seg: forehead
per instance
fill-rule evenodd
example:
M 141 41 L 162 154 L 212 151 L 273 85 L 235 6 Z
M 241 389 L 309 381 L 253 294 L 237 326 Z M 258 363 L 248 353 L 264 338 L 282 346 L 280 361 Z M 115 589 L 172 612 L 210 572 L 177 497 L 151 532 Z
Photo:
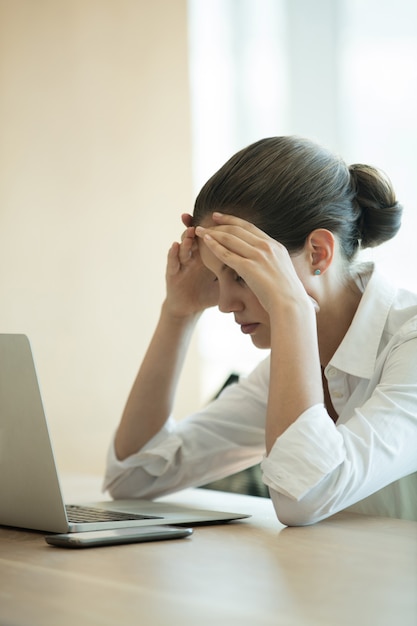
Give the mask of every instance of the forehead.
M 221 270 L 224 264 L 212 253 L 202 239 L 198 239 L 198 246 L 201 259 L 204 265 L 213 272 Z

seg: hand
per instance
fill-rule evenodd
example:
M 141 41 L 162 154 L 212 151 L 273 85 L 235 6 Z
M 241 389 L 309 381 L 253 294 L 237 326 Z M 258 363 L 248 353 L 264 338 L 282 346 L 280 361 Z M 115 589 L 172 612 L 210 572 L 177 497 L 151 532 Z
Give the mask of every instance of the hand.
M 188 214 L 182 214 L 182 221 L 186 229 L 181 236 L 181 243 L 173 242 L 168 254 L 166 273 L 166 284 L 167 290 L 166 305 L 171 315 L 178 317 L 185 317 L 199 313 L 208 308 L 216 305 L 218 301 L 218 285 L 213 274 L 203 264 L 201 260 L 194 228 L 192 224 L 192 216 Z
M 234 270 L 245 282 L 258 299 L 265 310 L 270 314 L 281 307 L 284 301 L 311 302 L 295 270 L 289 254 L 285 247 L 249 222 L 238 217 L 217 213 L 213 213 L 213 220 L 216 224 L 210 228 L 197 227 L 196 235 L 201 238 L 215 256 L 223 263 Z

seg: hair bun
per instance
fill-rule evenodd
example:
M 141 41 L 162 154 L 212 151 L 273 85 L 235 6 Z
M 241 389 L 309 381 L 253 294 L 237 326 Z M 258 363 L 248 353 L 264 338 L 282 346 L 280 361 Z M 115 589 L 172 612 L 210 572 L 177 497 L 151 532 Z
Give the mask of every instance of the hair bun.
M 401 226 L 402 206 L 397 202 L 392 184 L 388 177 L 380 170 L 371 166 L 362 164 L 354 164 L 349 167 L 353 189 L 356 195 L 356 201 L 359 209 L 358 228 L 362 248 L 374 247 L 393 238 Z

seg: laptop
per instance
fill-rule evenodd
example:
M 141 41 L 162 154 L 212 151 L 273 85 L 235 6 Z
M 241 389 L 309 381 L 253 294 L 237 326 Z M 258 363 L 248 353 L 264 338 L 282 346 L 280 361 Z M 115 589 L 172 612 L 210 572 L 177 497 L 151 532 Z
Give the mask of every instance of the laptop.
M 65 505 L 63 499 L 51 441 L 42 401 L 30 343 L 25 334 L 0 334 L 0 525 L 10 526 L 55 533 L 79 532 L 152 525 L 194 525 L 227 522 L 248 517 L 246 514 L 198 509 L 182 505 L 146 500 L 115 500 Z

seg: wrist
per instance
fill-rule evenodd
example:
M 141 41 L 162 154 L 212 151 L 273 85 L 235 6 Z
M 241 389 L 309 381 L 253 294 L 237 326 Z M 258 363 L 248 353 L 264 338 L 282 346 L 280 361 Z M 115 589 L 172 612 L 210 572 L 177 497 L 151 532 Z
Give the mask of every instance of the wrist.
M 271 322 L 271 324 L 275 323 L 292 321 L 297 322 L 297 320 L 302 322 L 310 318 L 315 319 L 316 317 L 316 311 L 318 307 L 313 299 L 307 296 L 305 299 L 290 299 L 283 301 L 279 300 L 272 304 L 268 311 Z
M 187 326 L 196 324 L 202 313 L 203 312 L 181 312 L 175 309 L 170 306 L 167 300 L 164 300 L 161 309 L 161 317 L 167 320 L 171 323 L 180 326 Z

